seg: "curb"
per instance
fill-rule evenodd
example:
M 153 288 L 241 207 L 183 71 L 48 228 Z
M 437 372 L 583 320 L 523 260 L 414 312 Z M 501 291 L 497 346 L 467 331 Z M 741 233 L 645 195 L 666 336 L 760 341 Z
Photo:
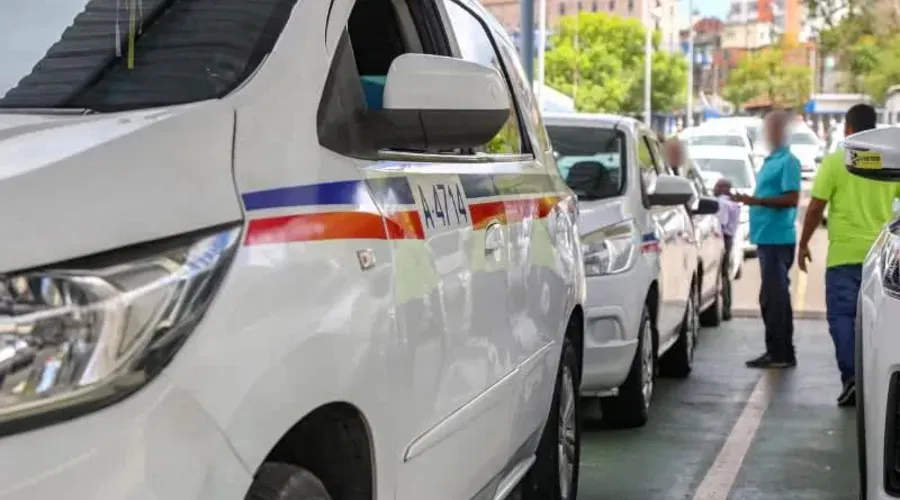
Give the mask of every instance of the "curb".
M 793 312 L 794 319 L 809 320 L 826 320 L 826 312 L 823 310 L 806 310 L 796 311 Z M 755 308 L 732 308 L 732 316 L 735 318 L 760 318 L 761 316 L 759 309 Z

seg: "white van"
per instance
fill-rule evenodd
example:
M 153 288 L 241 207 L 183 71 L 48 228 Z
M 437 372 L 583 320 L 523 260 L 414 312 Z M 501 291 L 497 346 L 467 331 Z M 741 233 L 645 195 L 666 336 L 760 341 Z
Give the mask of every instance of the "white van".
M 503 29 L 472 0 L 221 0 L 112 2 L 104 0 L 60 0 L 52 5 L 23 2 L 0 16 L 0 209 L 5 234 L 0 250 L 0 331 L 41 347 L 31 361 L 6 374 L 0 389 L 0 499 L 138 500 L 342 499 L 419 500 L 503 499 L 513 494 L 532 499 L 575 499 L 579 464 L 578 388 L 583 332 L 584 277 L 573 195 L 558 174 L 535 100 Z

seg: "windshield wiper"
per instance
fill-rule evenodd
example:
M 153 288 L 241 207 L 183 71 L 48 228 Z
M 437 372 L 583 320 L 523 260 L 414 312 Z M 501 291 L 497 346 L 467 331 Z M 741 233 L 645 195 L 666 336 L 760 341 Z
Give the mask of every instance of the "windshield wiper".
M 95 114 L 99 111 L 89 108 L 28 108 L 8 108 L 0 107 L 0 114 L 18 114 L 41 115 L 67 115 L 78 116 Z

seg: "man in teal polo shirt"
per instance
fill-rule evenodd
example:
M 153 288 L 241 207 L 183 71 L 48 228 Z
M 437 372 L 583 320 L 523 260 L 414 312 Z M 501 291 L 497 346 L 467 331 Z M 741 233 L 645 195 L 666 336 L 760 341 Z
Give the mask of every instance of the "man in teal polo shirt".
M 786 140 L 790 119 L 784 111 L 774 111 L 765 116 L 764 131 L 771 153 L 765 160 L 757 175 L 756 188 L 753 196 L 735 195 L 733 199 L 750 206 L 750 240 L 756 245 L 761 275 L 761 287 L 759 297 L 760 308 L 765 328 L 766 353 L 746 362 L 750 368 L 787 368 L 797 365 L 793 337 L 793 313 L 791 303 L 789 274 L 794 261 L 797 237 L 795 228 L 801 183 L 801 171 L 800 162 L 790 151 Z

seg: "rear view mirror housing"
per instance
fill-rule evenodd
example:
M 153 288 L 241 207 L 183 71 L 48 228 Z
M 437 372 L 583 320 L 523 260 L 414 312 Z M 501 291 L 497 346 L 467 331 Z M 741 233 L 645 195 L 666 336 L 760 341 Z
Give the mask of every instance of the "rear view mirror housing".
M 870 130 L 851 135 L 844 140 L 845 158 L 845 164 L 847 169 L 851 174 L 869 179 L 885 181 L 900 181 L 900 128 L 893 127 Z
M 707 196 L 702 196 L 698 198 L 696 205 L 692 210 L 692 215 L 713 215 L 718 213 L 719 209 L 719 202 L 716 198 Z
M 365 118 L 367 132 L 376 149 L 427 150 L 444 150 L 479 147 L 494 138 L 510 117 L 510 100 L 505 81 L 496 69 L 461 59 L 425 54 L 410 53 L 399 56 L 392 62 L 385 80 L 382 110 L 367 110 Z
M 657 179 L 655 184 L 647 195 L 648 200 L 651 206 L 670 206 L 685 205 L 691 203 L 695 196 L 694 186 L 690 181 L 681 177 L 673 175 L 660 175 Z

